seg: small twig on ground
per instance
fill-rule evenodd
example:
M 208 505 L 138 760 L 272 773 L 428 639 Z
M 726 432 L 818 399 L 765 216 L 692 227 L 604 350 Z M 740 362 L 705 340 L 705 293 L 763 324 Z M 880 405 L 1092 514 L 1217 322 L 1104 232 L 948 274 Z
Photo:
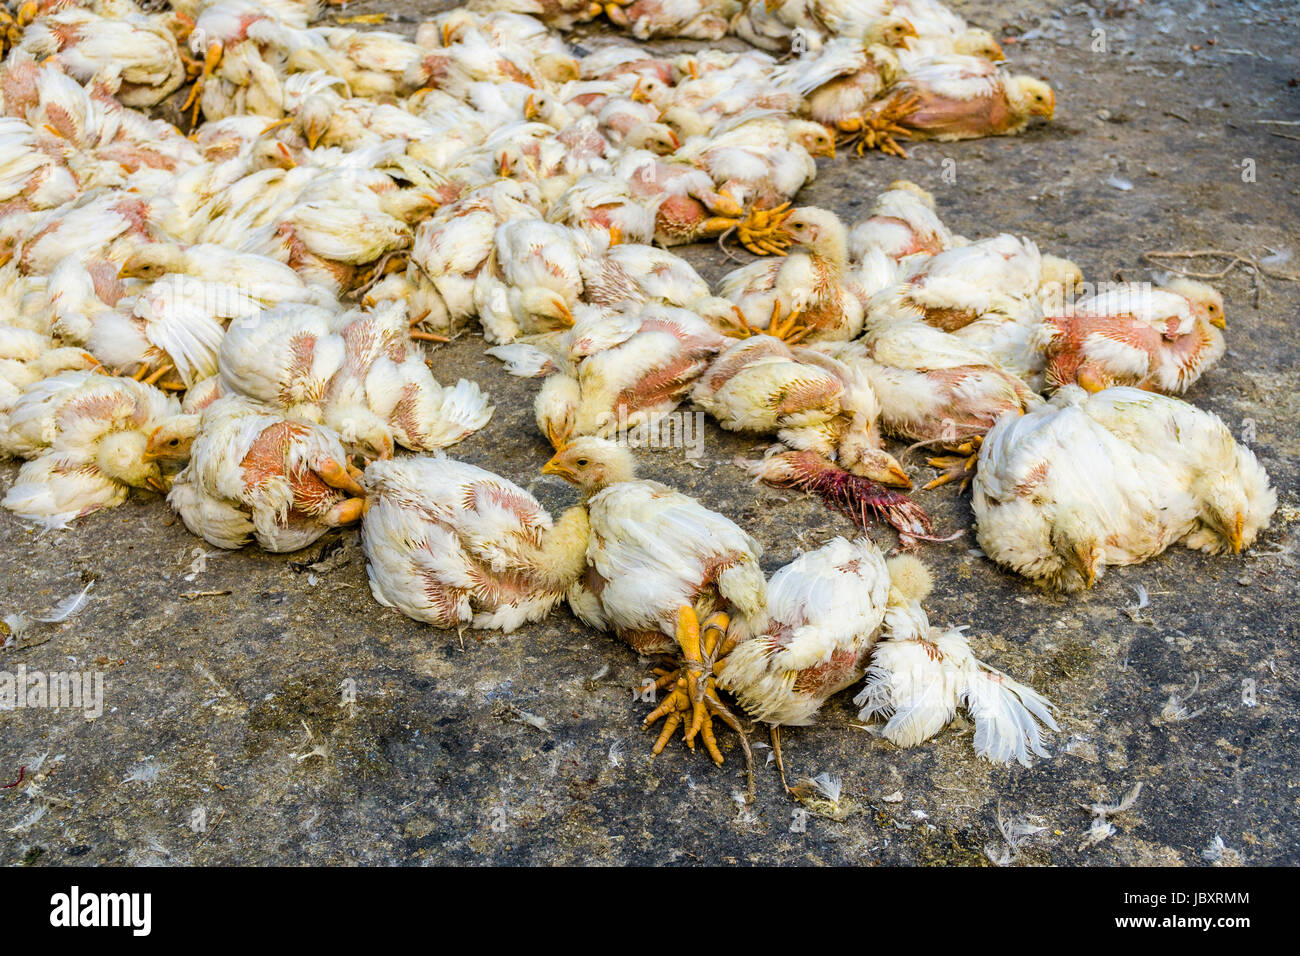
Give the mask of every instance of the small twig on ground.
M 1170 270 L 1184 277 L 1212 280 L 1224 278 L 1240 265 L 1251 274 L 1254 303 L 1257 309 L 1265 289 L 1262 279 L 1266 277 L 1283 281 L 1300 281 L 1300 274 L 1286 272 L 1263 265 L 1256 257 L 1228 250 L 1216 249 L 1199 249 L 1182 251 L 1148 251 L 1143 253 L 1143 258 L 1148 261 L 1204 259 L 1228 260 L 1225 266 L 1215 271 L 1202 271 L 1185 269 L 1170 265 Z

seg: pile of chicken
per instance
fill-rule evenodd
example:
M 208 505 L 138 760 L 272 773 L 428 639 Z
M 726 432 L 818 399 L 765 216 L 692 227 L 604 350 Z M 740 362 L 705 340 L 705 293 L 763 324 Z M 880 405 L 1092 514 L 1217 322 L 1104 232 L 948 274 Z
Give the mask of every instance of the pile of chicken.
M 1079 269 L 1010 234 L 970 241 L 947 230 L 923 189 L 895 182 L 860 223 L 791 202 L 843 136 L 899 154 L 896 137 L 947 139 L 1018 132 L 1055 105 L 1044 83 L 999 72 L 997 43 L 932 0 L 575 3 L 571 0 L 486 0 L 424 22 L 413 37 L 313 23 L 315 0 L 176 0 L 162 13 L 122 0 L 13 2 L 3 24 L 0 96 L 0 451 L 25 460 L 3 506 L 49 530 L 124 500 L 132 487 L 162 492 L 190 530 L 218 547 L 296 551 L 334 527 L 360 521 L 375 599 L 434 626 L 515 629 L 566 602 L 581 621 L 616 634 L 639 653 L 674 658 L 652 675 L 659 752 L 677 730 L 721 762 L 715 719 L 748 738 L 734 706 L 774 728 L 809 723 L 826 698 L 865 678 L 856 702 L 900 746 L 930 738 L 963 706 L 974 719 L 976 751 L 998 762 L 1044 754 L 1042 728 L 1056 727 L 1046 699 L 978 660 L 960 631 L 932 628 L 923 609 L 930 576 L 911 556 L 887 560 L 867 537 L 836 538 L 765 577 L 756 542 L 728 518 L 659 483 L 637 479 L 629 451 L 608 439 L 691 402 L 727 429 L 772 437 L 772 453 L 741 465 L 761 480 L 814 492 L 865 531 L 876 517 L 897 528 L 903 548 L 936 537 L 886 436 L 938 450 L 939 479 L 971 481 L 980 544 L 994 561 L 1064 590 L 1091 584 L 1106 565 L 1138 562 L 1177 542 L 1208 551 L 1241 550 L 1266 526 L 1276 502 L 1261 467 L 1215 417 L 1175 399 L 1223 354 L 1223 299 L 1197 282 L 1082 290 Z M 555 518 L 513 482 L 439 453 L 488 424 L 493 408 L 474 382 L 437 383 L 424 351 L 474 323 L 513 374 L 542 377 L 533 411 L 555 454 L 542 470 L 578 485 L 582 502 Z M 553 30 L 602 14 L 640 37 L 738 35 L 766 51 L 660 56 L 615 43 L 578 58 Z M 668 247 L 731 234 L 759 258 L 712 286 Z M 190 136 L 147 112 L 170 100 L 192 118 Z

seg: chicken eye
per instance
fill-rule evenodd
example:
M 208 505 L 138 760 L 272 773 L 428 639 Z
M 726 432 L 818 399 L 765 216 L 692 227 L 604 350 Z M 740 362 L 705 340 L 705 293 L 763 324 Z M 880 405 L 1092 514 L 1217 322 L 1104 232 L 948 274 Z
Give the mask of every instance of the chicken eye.
M 585 467 L 589 464 L 588 459 L 585 458 L 581 458 L 576 461 L 577 467 Z
M 173 438 L 168 442 L 169 446 L 175 446 L 179 445 L 179 438 Z

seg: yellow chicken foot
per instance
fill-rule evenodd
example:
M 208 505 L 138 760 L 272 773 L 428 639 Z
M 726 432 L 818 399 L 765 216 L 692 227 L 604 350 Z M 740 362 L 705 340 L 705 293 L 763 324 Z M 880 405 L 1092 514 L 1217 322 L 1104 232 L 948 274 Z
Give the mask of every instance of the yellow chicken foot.
M 171 364 L 162 366 L 146 377 L 140 380 L 143 384 L 150 385 L 154 385 L 168 372 L 175 367 Z
M 366 510 L 367 502 L 366 498 L 354 497 L 340 502 L 333 506 L 324 517 L 324 523 L 332 527 L 336 527 L 356 522 L 362 517 Z
M 780 725 L 776 724 L 770 724 L 769 727 L 773 751 L 783 787 L 786 793 L 791 793 L 787 781 L 784 766 L 780 738 Z
M 224 50 L 223 45 L 217 40 L 207 46 L 202 72 L 195 81 L 188 98 L 181 109 L 182 114 L 193 106 L 193 114 L 191 118 L 191 127 L 197 126 L 199 113 L 201 108 L 201 95 L 208 78 L 214 73 L 222 58 Z
M 858 155 L 862 157 L 867 149 L 878 149 L 882 152 L 902 158 L 907 158 L 907 154 L 897 140 L 911 138 L 911 131 L 898 124 L 918 108 L 920 98 L 915 96 L 892 100 L 866 114 L 859 119 L 861 136 L 857 144 Z
M 791 344 L 795 344 L 809 333 L 809 329 L 798 324 L 803 313 L 799 310 L 793 310 L 782 320 L 781 315 L 782 306 L 779 299 L 774 301 L 772 313 L 768 327 L 763 333 Z
M 772 254 L 784 256 L 788 247 L 792 242 L 792 238 L 782 230 L 782 226 L 790 214 L 790 202 L 768 209 L 753 209 L 737 228 L 739 241 L 751 252 L 758 255 Z
M 739 721 L 718 696 L 715 673 L 722 659 L 733 647 L 724 636 L 730 619 L 724 614 L 715 614 L 706 621 L 702 640 L 700 624 L 693 610 L 685 605 L 679 611 L 677 637 L 684 659 L 682 667 L 671 672 L 660 669 L 656 687 L 672 689 L 666 698 L 644 721 L 647 728 L 663 717 L 665 724 L 653 748 L 655 754 L 660 754 L 679 725 L 684 727 L 684 741 L 693 752 L 696 736 L 701 739 L 707 752 L 718 766 L 725 762 L 717 743 L 712 721 L 715 717 L 737 732 L 745 755 L 747 770 L 752 774 L 752 756 L 747 737 Z
M 316 460 L 312 469 L 322 482 L 330 487 L 343 491 L 359 499 L 365 499 L 365 492 L 356 479 L 342 463 L 330 457 L 323 457 Z
M 956 455 L 928 457 L 926 462 L 933 467 L 941 469 L 941 474 L 924 486 L 925 489 L 936 488 L 960 478 L 960 492 L 966 490 L 976 471 L 980 447 L 982 443 L 982 436 L 975 436 L 956 448 Z

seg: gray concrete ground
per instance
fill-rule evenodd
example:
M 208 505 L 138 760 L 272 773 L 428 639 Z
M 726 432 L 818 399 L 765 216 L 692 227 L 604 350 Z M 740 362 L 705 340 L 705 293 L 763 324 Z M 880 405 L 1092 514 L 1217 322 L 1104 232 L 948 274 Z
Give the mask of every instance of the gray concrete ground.
M 0 715 L 0 783 L 23 782 L 0 792 L 0 859 L 7 863 L 540 863 L 1203 864 L 1217 834 L 1228 849 L 1221 862 L 1300 863 L 1300 776 L 1296 633 L 1297 389 L 1295 322 L 1300 284 L 1252 277 L 1239 267 L 1220 282 L 1229 300 L 1229 355 L 1189 395 L 1251 440 L 1281 494 L 1275 526 L 1243 557 L 1209 558 L 1179 548 L 1141 567 L 1111 571 L 1090 593 L 1070 598 L 1045 594 L 972 554 L 972 535 L 924 548 L 939 581 L 930 605 L 935 623 L 968 624 L 976 652 L 1054 698 L 1063 714 L 1052 757 L 1027 770 L 977 761 L 962 721 L 915 750 L 900 750 L 859 727 L 847 692 L 829 703 L 818 726 L 788 731 L 783 742 L 792 777 L 828 772 L 844 778 L 839 818 L 799 814 L 770 767 L 759 767 L 756 802 L 744 805 L 740 752 L 728 734 L 724 769 L 676 745 L 653 760 L 632 693 L 644 664 L 612 638 L 587 630 L 565 611 L 511 636 L 433 631 L 371 600 L 355 532 L 315 570 L 321 546 L 297 556 L 221 552 L 191 573 L 202 547 L 155 497 L 145 495 L 44 538 L 0 513 L 0 611 L 40 612 L 93 578 L 92 600 L 71 621 L 27 632 L 37 645 L 0 652 L 0 669 L 105 671 L 105 713 L 93 721 L 73 712 L 19 710 Z M 1144 251 L 1217 248 L 1255 257 L 1300 252 L 1296 3 L 1075 4 L 979 1 L 955 5 L 1003 37 L 1015 67 L 1051 79 L 1058 93 L 1058 121 L 1019 138 L 915 147 L 911 160 L 844 156 L 826 162 L 801 199 L 855 217 L 890 180 L 907 175 L 935 192 L 946 221 L 967 236 L 1015 231 L 1081 263 L 1091 279 L 1152 278 Z M 643 452 L 643 473 L 679 487 L 740 522 L 762 541 L 769 571 L 850 526 L 815 502 L 749 484 L 729 462 L 755 446 L 709 426 L 702 469 L 689 466 L 679 451 Z M 454 453 L 528 485 L 548 453 L 529 412 L 533 383 L 510 379 L 470 336 L 433 355 L 438 376 L 474 376 L 498 403 L 493 424 Z M 1103 843 L 1084 847 L 1090 817 L 1080 805 L 1117 799 L 1141 782 L 1143 790 Z M 941 529 L 970 528 L 969 504 L 951 488 L 918 493 Z M 1043 826 L 1011 853 L 998 823 Z M 728 265 L 713 248 L 685 251 L 712 278 Z M 566 490 L 538 482 L 536 492 L 555 508 L 573 498 Z M 356 703 L 341 706 L 343 682 L 355 681 Z

